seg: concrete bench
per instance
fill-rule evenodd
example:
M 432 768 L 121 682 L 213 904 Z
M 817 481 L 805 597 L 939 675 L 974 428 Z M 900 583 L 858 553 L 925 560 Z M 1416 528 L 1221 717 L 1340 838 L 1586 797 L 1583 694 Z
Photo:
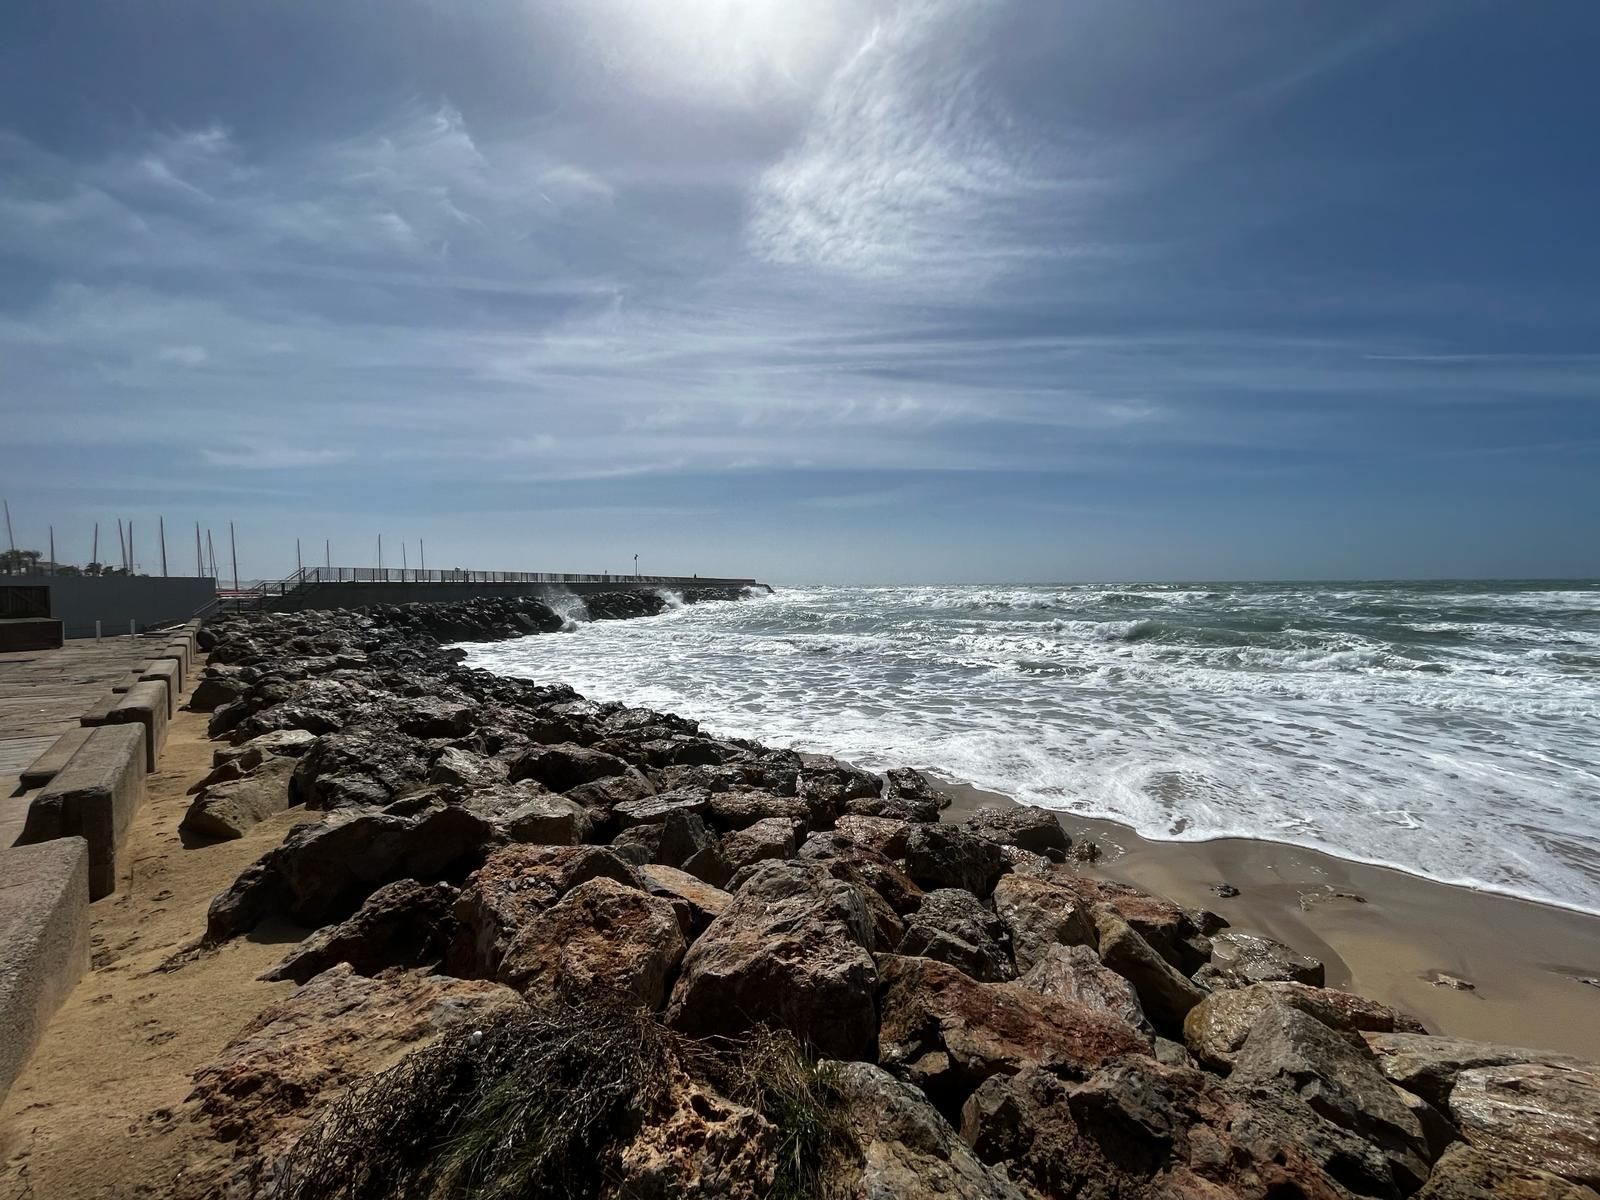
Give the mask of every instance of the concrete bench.
M 107 724 L 121 724 L 136 723 L 143 726 L 146 732 L 145 748 L 147 770 L 153 772 L 165 739 L 171 705 L 165 682 L 146 680 L 137 684 L 121 697 L 107 715 Z
M 180 661 L 175 658 L 159 657 L 147 664 L 140 675 L 140 682 L 161 682 L 167 690 L 168 712 L 169 719 L 175 713 L 177 701 L 182 689 L 182 669 Z
M 17 846 L 32 845 L 61 838 L 82 837 L 88 844 L 89 899 L 97 899 L 115 890 L 117 853 L 146 787 L 146 731 L 141 723 L 94 727 L 86 741 L 31 803 Z
M 124 694 L 142 680 L 142 670 L 135 670 L 111 685 L 111 692 L 118 694 Z
M 25 791 L 30 791 L 44 786 L 49 783 L 87 739 L 91 731 L 89 727 L 79 726 L 65 732 L 24 770 L 19 777 L 20 786 Z
M 181 662 L 183 678 L 189 678 L 193 672 L 196 652 L 191 641 L 185 638 L 172 639 L 160 650 L 153 653 L 153 657 L 175 657 Z
M 0 906 L 0 1101 L 4 1097 L 42 1038 L 49 1019 L 90 965 L 88 849 L 84 839 L 73 836 L 41 845 L 0 849 L 0 883 L 6 900 Z
M 111 710 L 122 700 L 125 694 L 113 691 L 104 696 L 80 716 L 80 726 L 93 727 L 108 724 Z M 137 683 L 130 685 L 129 690 Z

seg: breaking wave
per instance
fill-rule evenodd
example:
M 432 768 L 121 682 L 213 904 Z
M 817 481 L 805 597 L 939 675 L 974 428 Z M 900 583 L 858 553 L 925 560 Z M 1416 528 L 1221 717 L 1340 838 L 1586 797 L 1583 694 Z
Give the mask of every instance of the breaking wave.
M 466 647 L 474 664 L 510 674 L 568 682 L 595 698 L 648 705 L 700 719 L 714 731 L 851 757 L 869 766 L 920 765 L 1032 802 L 1125 822 L 1147 837 L 1193 840 L 1237 835 L 1291 842 L 1444 880 L 1600 911 L 1600 583 L 1212 584 L 804 589 L 764 595 L 752 603 L 694 606 L 642 621 L 584 623 L 581 601 L 555 606 L 578 635 Z

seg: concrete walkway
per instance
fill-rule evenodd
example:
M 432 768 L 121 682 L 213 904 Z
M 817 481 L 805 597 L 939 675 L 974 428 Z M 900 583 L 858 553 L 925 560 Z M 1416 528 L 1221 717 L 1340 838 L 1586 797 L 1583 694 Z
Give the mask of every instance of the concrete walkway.
M 28 799 L 16 796 L 19 775 L 65 731 L 78 725 L 81 715 L 109 692 L 111 686 L 141 667 L 172 637 L 169 632 L 137 637 L 122 636 L 68 641 L 62 649 L 0 653 L 0 847 L 11 845 L 25 816 Z

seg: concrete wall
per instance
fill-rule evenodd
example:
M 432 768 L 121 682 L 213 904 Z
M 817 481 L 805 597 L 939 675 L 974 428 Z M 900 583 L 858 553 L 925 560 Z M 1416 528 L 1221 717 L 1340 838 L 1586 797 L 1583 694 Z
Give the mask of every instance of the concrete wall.
M 158 625 L 184 622 L 216 597 L 215 579 L 207 577 L 121 577 L 47 576 L 8 576 L 5 581 L 30 586 L 49 587 L 50 616 L 63 621 L 66 638 L 93 637 L 97 618 L 107 636 L 127 633 L 130 619 L 135 621 L 139 631 Z
M 0 908 L 0 1100 L 5 1094 L 37 1046 L 52 1015 L 91 964 L 88 911 L 88 850 L 82 838 L 70 837 L 35 846 L 0 849 L 0 875 L 5 879 L 6 897 Z
M 295 611 L 361 607 L 382 604 L 447 603 L 479 598 L 541 597 L 566 592 L 581 596 L 608 592 L 691 588 L 717 586 L 709 582 L 687 578 L 664 583 L 637 584 L 624 578 L 602 583 L 467 583 L 333 582 L 312 584 L 289 596 L 270 598 L 268 607 L 277 611 Z M 754 581 L 738 581 L 755 587 Z

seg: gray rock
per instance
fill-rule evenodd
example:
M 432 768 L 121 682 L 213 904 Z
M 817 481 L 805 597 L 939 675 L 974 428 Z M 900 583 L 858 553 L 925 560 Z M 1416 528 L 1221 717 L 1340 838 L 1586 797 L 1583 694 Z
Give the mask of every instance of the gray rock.
M 1131 983 L 1146 1014 L 1157 1030 L 1177 1032 L 1182 1030 L 1185 1017 L 1206 996 L 1206 992 L 1184 976 L 1150 946 L 1143 937 L 1109 907 L 1102 906 L 1094 913 L 1101 962 Z
M 1272 939 L 1225 929 L 1212 935 L 1212 961 L 1195 974 L 1195 980 L 1211 988 L 1247 986 L 1251 984 L 1273 981 L 1290 981 L 1321 988 L 1325 982 L 1325 968 L 1323 962 L 1299 954 L 1289 947 Z
M 1509 1162 L 1543 1170 L 1591 1187 L 1600 1187 L 1600 1065 L 1553 1061 L 1488 1065 L 1460 1071 L 1446 1102 L 1449 1115 L 1469 1143 Z
M 842 1194 L 876 1200 L 1025 1200 L 1025 1194 L 976 1158 L 951 1127 L 918 1090 L 865 1062 L 819 1064 L 845 1108 L 850 1136 L 856 1143 L 860 1158 L 859 1171 L 838 1180 Z
M 1394 1032 L 1365 1032 L 1363 1036 L 1380 1069 L 1390 1080 L 1442 1109 L 1447 1108 L 1448 1097 L 1459 1073 L 1474 1068 L 1541 1061 L 1582 1067 L 1587 1065 L 1578 1060 L 1526 1048 L 1454 1038 L 1433 1036 L 1398 1030 Z
M 1003 806 L 987 805 L 977 808 L 963 823 L 964 827 L 979 836 L 1002 845 L 1013 846 L 1042 855 L 1057 861 L 1064 861 L 1072 843 L 1062 827 L 1057 814 L 1038 806 Z
M 1570 1182 L 1548 1171 L 1498 1158 L 1474 1146 L 1458 1143 L 1448 1149 L 1435 1165 L 1426 1184 L 1416 1195 L 1416 1200 L 1597 1200 L 1597 1194 L 1593 1189 Z
M 1018 969 L 1026 973 L 1039 963 L 1050 948 L 1057 945 L 1094 945 L 1096 934 L 1089 909 L 1077 894 L 1037 876 L 1012 873 L 1002 877 L 995 886 L 993 897 L 995 911 L 1010 931 L 1013 951 Z
M 179 827 L 188 833 L 207 838 L 236 839 L 262 820 L 289 807 L 289 781 L 295 765 L 294 759 L 273 757 L 245 777 L 208 786 L 191 804 Z
M 956 827 L 936 824 L 912 824 L 909 829 L 902 859 L 907 875 L 924 889 L 961 888 L 983 898 L 990 894 L 1003 869 L 1003 861 L 997 845 Z
M 1408 1014 L 1354 994 L 1289 982 L 1276 981 L 1239 988 L 1230 988 L 1213 992 L 1189 1012 L 1184 1022 L 1184 1039 L 1190 1050 L 1207 1066 L 1223 1071 L 1228 1070 L 1258 1017 L 1269 1007 L 1278 1003 L 1303 1011 L 1333 1029 L 1350 1034 L 1366 1031 L 1395 1031 L 1424 1032 L 1420 1022 Z
M 1046 995 L 1087 1005 L 1118 1017 L 1136 1029 L 1147 1032 L 1151 1028 L 1130 982 L 1103 964 L 1094 950 L 1085 945 L 1054 945 L 1049 947 L 1028 972 L 1020 977 L 1019 984 Z
M 666 1015 L 667 1023 L 694 1036 L 731 1036 L 760 1023 L 785 1029 L 822 1054 L 851 1059 L 876 1057 L 877 1016 L 873 998 L 878 974 L 870 952 L 871 925 L 865 903 L 858 889 L 833 877 L 820 863 L 793 860 L 763 862 L 686 954 Z
M 1010 934 L 1004 923 L 970 893 L 959 889 L 937 889 L 926 894 L 919 909 L 907 923 L 906 930 L 895 952 L 901 955 L 928 957 L 956 967 L 978 980 L 995 982 L 1013 979 L 1017 976 L 1010 949 Z
M 1322 1119 L 1379 1147 L 1389 1162 L 1397 1189 L 1405 1193 L 1415 1189 L 1428 1176 L 1426 1145 L 1418 1118 L 1398 1097 L 1359 1038 L 1341 1034 L 1307 1014 L 1287 1006 L 1271 1006 L 1258 1017 L 1234 1063 L 1230 1084 L 1244 1088 L 1282 1083 Z
M 508 778 L 508 769 L 505 763 L 457 747 L 446 747 L 432 763 L 427 778 L 432 784 L 451 784 L 470 789 L 489 787 L 505 783 Z

